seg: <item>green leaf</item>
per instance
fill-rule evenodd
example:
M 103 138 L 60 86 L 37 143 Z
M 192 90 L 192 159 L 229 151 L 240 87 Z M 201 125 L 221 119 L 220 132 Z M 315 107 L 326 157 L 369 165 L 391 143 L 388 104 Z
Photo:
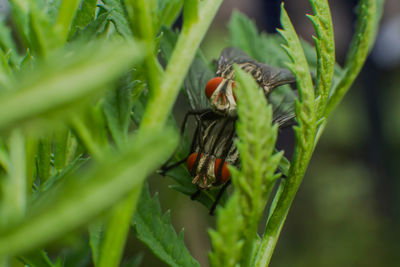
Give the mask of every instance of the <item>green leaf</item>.
M 54 167 L 56 172 L 58 172 L 65 168 L 68 163 L 68 157 L 69 143 L 71 139 L 71 134 L 69 130 L 65 128 L 63 128 L 55 132 L 54 137 L 53 143 L 54 149 Z
M 144 253 L 139 253 L 133 257 L 124 263 L 123 262 L 122 267 L 139 267 L 141 265 L 144 255 Z
M 158 0 L 158 26 L 155 28 L 158 29 L 164 25 L 168 27 L 171 27 L 179 15 L 181 11 L 183 4 L 184 0 L 172 0 L 168 1 L 162 0 Z
M 39 7 L 41 8 L 39 9 L 45 9 L 47 14 L 51 21 L 53 25 L 56 23 L 59 11 L 63 0 L 40 0 L 36 2 L 38 2 L 40 3 Z
M 47 57 L 47 54 L 51 51 L 62 46 L 64 43 L 62 39 L 62 33 L 57 31 L 55 27 L 53 27 L 53 23 L 47 13 L 42 9 L 33 1 L 31 1 L 30 7 L 28 15 L 29 18 L 28 23 L 28 31 L 29 45 L 28 47 L 32 49 L 32 53 L 41 57 Z
M 176 98 L 183 83 L 185 77 L 195 56 L 199 46 L 218 9 L 222 2 L 222 0 L 206 0 L 200 5 L 199 12 L 199 18 L 198 22 L 191 25 L 190 29 L 181 33 L 177 41 L 174 49 L 163 76 L 163 81 L 157 90 L 157 94 L 153 98 L 149 99 L 148 105 L 142 121 L 141 128 L 150 129 L 155 129 L 165 124 L 169 115 Z
M 270 260 L 278 238 L 291 204 L 300 185 L 303 178 L 314 149 L 314 143 L 316 132 L 316 117 L 314 91 L 313 85 L 307 61 L 299 39 L 287 14 L 282 3 L 281 10 L 281 23 L 284 29 L 279 31 L 288 44 L 283 47 L 292 61 L 287 65 L 296 77 L 299 94 L 299 100 L 296 104 L 296 118 L 299 125 L 294 127 L 296 138 L 296 142 L 287 180 L 283 189 L 276 194 L 273 201 L 275 209 L 273 211 L 268 220 L 265 232 L 258 249 L 255 259 L 256 266 L 267 266 Z
M 142 191 L 142 192 L 136 212 L 132 221 L 136 236 L 150 248 L 156 256 L 171 266 L 200 266 L 198 262 L 192 257 L 183 242 L 183 231 L 177 236 L 176 232 L 171 224 L 169 211 L 162 215 L 161 210 L 157 196 L 151 199 L 147 185 Z
M 56 174 L 51 177 L 42 185 L 41 184 L 40 190 L 36 193 L 40 194 L 49 190 L 56 186 L 61 186 L 59 185 L 65 183 L 66 179 L 66 178 L 70 176 L 84 164 L 88 162 L 89 158 L 84 158 L 80 155 L 79 155 L 69 164 L 60 172 Z
M 67 53 L 66 52 L 54 54 L 50 59 L 44 62 L 34 71 L 21 74 L 18 80 L 13 86 L 14 89 L 2 94 L 0 101 L 0 130 L 17 125 L 23 122 L 28 122 L 43 116 L 53 114 L 57 111 L 62 110 L 69 105 L 76 104 L 104 88 L 105 84 L 114 80 L 124 72 L 134 63 L 139 62 L 142 57 L 143 49 L 139 44 L 132 42 L 109 42 L 107 45 L 91 44 L 85 47 L 77 47 Z
M 92 253 L 92 260 L 94 264 L 94 266 L 98 266 L 98 262 L 100 257 L 101 249 L 101 240 L 103 239 L 104 225 L 103 221 L 97 221 L 95 222 L 90 224 L 89 227 L 89 243 Z
M 230 19 L 228 27 L 230 34 L 230 39 L 229 41 L 230 45 L 241 49 L 247 53 L 252 58 L 258 61 L 270 64 L 271 65 L 280 67 L 284 67 L 284 63 L 288 58 L 280 46 L 283 40 L 277 35 L 270 34 L 268 35 L 264 33 L 259 34 L 255 23 L 246 16 L 237 11 L 234 11 Z
M 314 100 L 315 102 L 314 90 L 312 80 L 306 59 L 299 39 L 282 4 L 281 22 L 284 30 L 279 30 L 279 32 L 287 42 L 287 46 L 282 46 L 292 61 L 286 65 L 293 73 L 296 76 L 299 93 L 299 101 L 300 103 L 297 107 L 297 119 L 299 123 L 299 128 L 303 128 L 304 124 L 306 129 L 309 125 L 311 129 L 316 127 L 314 125 L 316 120 L 315 115 L 315 107 Z M 307 142 L 303 138 L 300 142 Z M 302 138 L 306 137 L 304 132 Z
M 98 267 L 106 267 L 119 266 L 122 258 L 125 246 L 126 241 L 128 237 L 131 221 L 133 214 L 135 210 L 137 201 L 140 195 L 142 187 L 140 186 L 131 191 L 130 194 L 121 201 L 115 205 L 109 213 L 109 218 L 107 222 L 106 228 L 102 242 L 101 247 L 101 251 L 98 264 Z
M 85 28 L 77 28 L 74 34 L 71 38 L 72 41 L 77 40 L 81 41 L 82 42 L 86 42 L 100 36 L 102 34 L 107 30 L 109 24 L 112 19 L 112 11 L 103 11 L 105 12 L 100 12 L 96 19 L 91 21 Z
M 162 63 L 164 67 L 165 66 L 166 66 L 171 56 L 175 46 L 177 40 L 179 35 L 179 33 L 171 29 L 164 26 L 160 28 L 163 35 L 160 44 L 161 53 L 160 54 L 162 58 L 161 64 Z
M 213 247 L 213 251 L 209 253 L 210 265 L 214 267 L 225 266 L 237 266 L 241 259 L 244 242 L 241 232 L 244 228 L 245 224 L 242 212 L 240 206 L 239 194 L 234 194 L 229 200 L 225 207 L 221 209 L 217 209 L 217 219 L 216 230 L 210 229 L 209 233 Z
M 102 151 L 109 149 L 110 145 L 108 138 L 108 133 L 106 129 L 106 124 L 102 108 L 102 101 L 99 101 L 96 106 L 87 109 L 83 111 L 79 115 L 75 115 L 72 119 L 72 125 L 77 137 L 79 138 L 81 142 L 91 154 L 93 157 L 97 158 L 101 157 Z
M 335 48 L 334 35 L 331 15 L 329 5 L 327 0 L 320 1 L 310 0 L 314 15 L 309 17 L 313 24 L 316 32 L 316 37 L 314 37 L 314 41 L 318 60 L 316 83 L 316 95 L 319 97 L 317 105 L 317 119 L 319 119 L 323 116 L 331 87 L 332 87 L 332 81 L 334 73 L 335 59 Z
M 20 129 L 16 129 L 11 132 L 8 142 L 9 155 L 8 175 L 1 180 L 2 193 L 1 204 L 1 223 L 5 224 L 17 221 L 25 215 L 27 208 L 27 196 L 28 198 L 27 189 L 27 180 L 26 171 L 27 167 L 25 154 L 26 152 L 26 140 L 21 130 Z
M 104 156 L 102 161 L 92 163 L 67 177 L 64 185 L 48 191 L 35 201 L 24 219 L 20 221 L 1 228 L 0 233 L 0 255 L 15 255 L 42 245 L 86 223 L 95 216 L 108 209 L 134 189 L 140 188 L 145 177 L 168 157 L 176 145 L 177 138 L 172 132 L 165 130 L 161 132 L 153 132 L 137 136 L 128 142 L 124 150 L 117 154 L 113 153 Z
M 238 262 L 243 266 L 255 266 L 250 264 L 257 234 L 258 224 L 267 203 L 268 197 L 276 181 L 279 176 L 274 174 L 282 157 L 282 153 L 273 153 L 277 136 L 277 125 L 272 125 L 273 114 L 272 107 L 267 105 L 266 99 L 262 91 L 254 80 L 252 76 L 235 66 L 237 88 L 234 92 L 239 100 L 238 109 L 239 120 L 236 127 L 239 140 L 236 144 L 241 158 L 241 169 L 230 168 L 232 179 L 235 189 L 233 197 L 229 200 L 227 205 L 218 213 L 217 226 L 217 232 L 211 232 L 213 251 L 209 258 L 216 263 L 212 266 L 235 266 Z M 225 248 L 234 248 L 231 252 Z M 237 218 L 240 223 L 235 226 Z M 229 233 L 224 228 L 230 229 Z
M 6 26 L 4 21 L 0 19 L 0 49 L 4 52 L 2 53 L 6 54 L 10 51 L 10 61 L 11 65 L 13 65 L 18 66 L 19 58 L 18 54 L 17 53 L 17 49 L 11 34 L 11 29 Z
M 32 267 L 56 267 L 56 265 L 50 259 L 45 251 L 36 251 L 19 257 L 19 260 L 23 262 L 24 264 L 29 266 Z
M 127 74 L 124 78 L 120 80 L 115 89 L 109 91 L 103 107 L 105 116 L 107 121 L 107 125 L 116 144 L 120 147 L 125 143 L 127 135 L 130 122 L 130 117 L 133 104 L 132 97 L 132 92 L 135 82 L 131 82 L 131 74 Z
M 96 15 L 97 0 L 83 0 L 82 5 L 78 10 L 74 19 L 69 36 L 73 36 L 77 29 L 80 28 L 84 28 L 92 21 L 93 21 Z
M 129 22 L 127 18 L 126 13 L 121 3 L 121 1 L 117 0 L 105 0 L 101 1 L 105 4 L 104 7 L 111 13 L 110 18 L 111 20 L 114 24 L 116 29 L 119 34 L 125 37 L 131 37 L 132 35 L 131 28 L 130 30 Z
M 21 39 L 23 44 L 25 48 L 29 47 L 30 43 L 29 41 L 28 30 L 29 6 L 29 2 L 24 0 L 12 0 L 14 1 L 10 1 L 9 0 L 12 17 L 13 23 L 15 24 L 17 31 L 17 33 Z
M 51 140 L 49 137 L 45 137 L 40 140 L 39 145 L 37 157 L 37 165 L 38 175 L 41 183 L 45 183 L 49 178 L 51 174 L 50 172 L 51 170 L 51 165 L 50 167 L 51 161 L 52 147 Z

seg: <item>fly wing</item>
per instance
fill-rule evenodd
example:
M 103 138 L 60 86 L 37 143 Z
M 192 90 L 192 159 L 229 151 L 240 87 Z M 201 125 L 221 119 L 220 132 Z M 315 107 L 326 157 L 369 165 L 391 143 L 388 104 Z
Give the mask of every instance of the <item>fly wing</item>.
M 215 76 L 209 66 L 205 62 L 201 56 L 196 56 L 189 71 L 184 83 L 189 102 L 192 109 L 194 110 L 211 108 L 210 104 L 205 94 L 205 87 L 207 83 L 211 78 Z
M 269 101 L 273 107 L 273 123 L 277 123 L 280 128 L 284 127 L 292 123 L 295 116 L 295 101 L 297 97 L 296 93 L 288 86 L 283 86 L 278 88 L 273 91 L 269 97 Z
M 286 69 L 273 67 L 269 65 L 262 63 L 257 63 L 257 64 L 261 70 L 263 86 L 265 86 L 271 89 L 272 89 L 281 85 L 288 84 L 296 82 L 296 78 L 290 71 Z
M 239 49 L 234 47 L 228 47 L 223 50 L 218 61 L 218 67 L 217 74 L 221 73 L 228 68 L 234 63 L 240 64 L 241 63 L 247 62 L 255 64 L 261 71 L 261 77 L 262 85 L 272 89 L 281 85 L 292 83 L 296 82 L 296 78 L 289 70 L 281 68 L 274 67 L 264 63 L 257 62 L 250 58 L 246 53 Z

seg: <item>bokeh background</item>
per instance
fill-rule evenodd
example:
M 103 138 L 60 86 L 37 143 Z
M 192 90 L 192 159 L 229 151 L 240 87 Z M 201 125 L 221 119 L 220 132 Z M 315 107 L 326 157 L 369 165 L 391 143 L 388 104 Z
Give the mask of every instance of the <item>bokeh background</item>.
M 400 0 L 387 0 L 376 44 L 359 77 L 347 96 L 332 116 L 315 152 L 305 178 L 292 207 L 283 230 L 271 263 L 272 267 L 289 266 L 296 267 L 311 266 L 400 266 L 400 211 L 400 12 Z M 185 231 L 185 242 L 196 259 L 204 266 L 208 266 L 207 251 L 211 250 L 207 229 L 214 226 L 215 218 L 208 215 L 208 210 L 196 202 L 168 187 L 173 181 L 155 174 L 150 179 L 152 192 L 158 192 L 163 210 L 171 209 L 171 217 L 178 233 L 183 227 Z M 215 59 L 227 44 L 228 34 L 227 23 L 233 10 L 237 9 L 254 19 L 260 30 L 275 34 L 275 28 L 279 26 L 280 0 L 225 0 L 202 46 L 204 52 L 208 59 Z M 353 30 L 355 0 L 330 0 L 335 32 L 337 60 L 342 66 Z M 311 23 L 304 14 L 312 12 L 308 0 L 287 0 L 285 5 L 298 33 L 307 41 L 312 42 L 313 29 Z M 126 253 L 131 255 L 142 251 L 144 256 L 142 266 L 166 266 L 152 255 L 150 251 L 131 235 L 128 242 Z M 189 108 L 183 98 L 179 98 L 175 110 L 178 122 Z M 7 1 L 0 0 L 0 12 L 7 15 Z M 293 139 L 290 133 L 282 139 L 290 145 Z M 80 246 L 72 236 L 70 244 L 74 246 Z

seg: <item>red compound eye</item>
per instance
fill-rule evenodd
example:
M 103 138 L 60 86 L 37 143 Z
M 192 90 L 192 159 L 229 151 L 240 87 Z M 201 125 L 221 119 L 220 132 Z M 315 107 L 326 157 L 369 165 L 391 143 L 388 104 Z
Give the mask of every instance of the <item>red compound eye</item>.
M 219 178 L 218 177 L 218 173 L 220 173 L 221 174 L 220 179 L 221 177 L 221 182 L 223 183 L 227 182 L 230 178 L 230 173 L 228 167 L 227 167 L 228 165 L 225 161 L 222 166 L 222 170 L 220 172 L 220 167 L 222 160 L 223 159 L 218 158 L 215 160 L 214 171 L 215 177 Z
M 191 172 L 195 164 L 198 154 L 197 152 L 191 154 L 190 155 L 187 160 L 187 166 L 189 171 Z M 204 155 L 200 154 L 200 158 Z
M 206 84 L 205 93 L 208 99 L 210 99 L 215 90 L 217 89 L 219 85 L 223 80 L 223 78 L 221 77 L 216 77 L 212 79 Z

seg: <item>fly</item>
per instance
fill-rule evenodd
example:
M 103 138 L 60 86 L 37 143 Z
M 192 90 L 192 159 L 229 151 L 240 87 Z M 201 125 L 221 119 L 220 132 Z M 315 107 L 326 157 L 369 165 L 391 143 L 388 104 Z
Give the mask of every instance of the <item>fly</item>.
M 233 47 L 228 47 L 223 50 L 218 61 L 218 65 L 215 77 L 208 81 L 205 88 L 205 93 L 210 102 L 212 109 L 217 113 L 227 116 L 236 116 L 237 99 L 234 92 L 235 88 L 234 78 L 235 80 L 233 64 L 235 64 L 244 71 L 251 74 L 260 87 L 264 92 L 265 96 L 268 97 L 272 90 L 277 87 L 286 84 L 293 83 L 297 80 L 290 71 L 286 69 L 276 68 L 266 64 L 258 62 L 252 59 L 245 52 Z
M 236 109 L 236 97 L 234 93 L 235 86 L 233 65 L 235 64 L 253 76 L 267 98 L 274 88 L 281 85 L 294 82 L 295 78 L 288 70 L 276 68 L 250 59 L 245 53 L 235 48 L 226 48 L 222 52 L 218 62 L 216 77 L 209 80 L 205 87 L 205 95 L 200 95 L 200 91 L 186 83 L 186 87 L 190 102 L 193 109 L 187 113 L 181 127 L 181 135 L 185 130 L 188 118 L 194 116 L 196 123 L 196 129 L 192 141 L 189 154 L 183 159 L 168 166 L 171 159 L 162 166 L 161 174 L 165 175 L 167 171 L 181 164 L 186 162 L 187 168 L 192 178 L 192 183 L 197 185 L 198 191 L 191 196 L 193 200 L 200 192 L 218 186 L 222 186 L 210 210 L 210 215 L 213 213 L 223 193 L 231 182 L 228 166 L 234 166 L 239 167 L 240 163 L 239 155 L 234 141 L 237 137 L 235 126 L 237 118 Z M 280 128 L 287 126 L 294 117 L 293 107 L 288 110 L 281 110 L 280 105 L 286 101 L 286 95 L 273 110 L 273 123 L 277 123 Z

